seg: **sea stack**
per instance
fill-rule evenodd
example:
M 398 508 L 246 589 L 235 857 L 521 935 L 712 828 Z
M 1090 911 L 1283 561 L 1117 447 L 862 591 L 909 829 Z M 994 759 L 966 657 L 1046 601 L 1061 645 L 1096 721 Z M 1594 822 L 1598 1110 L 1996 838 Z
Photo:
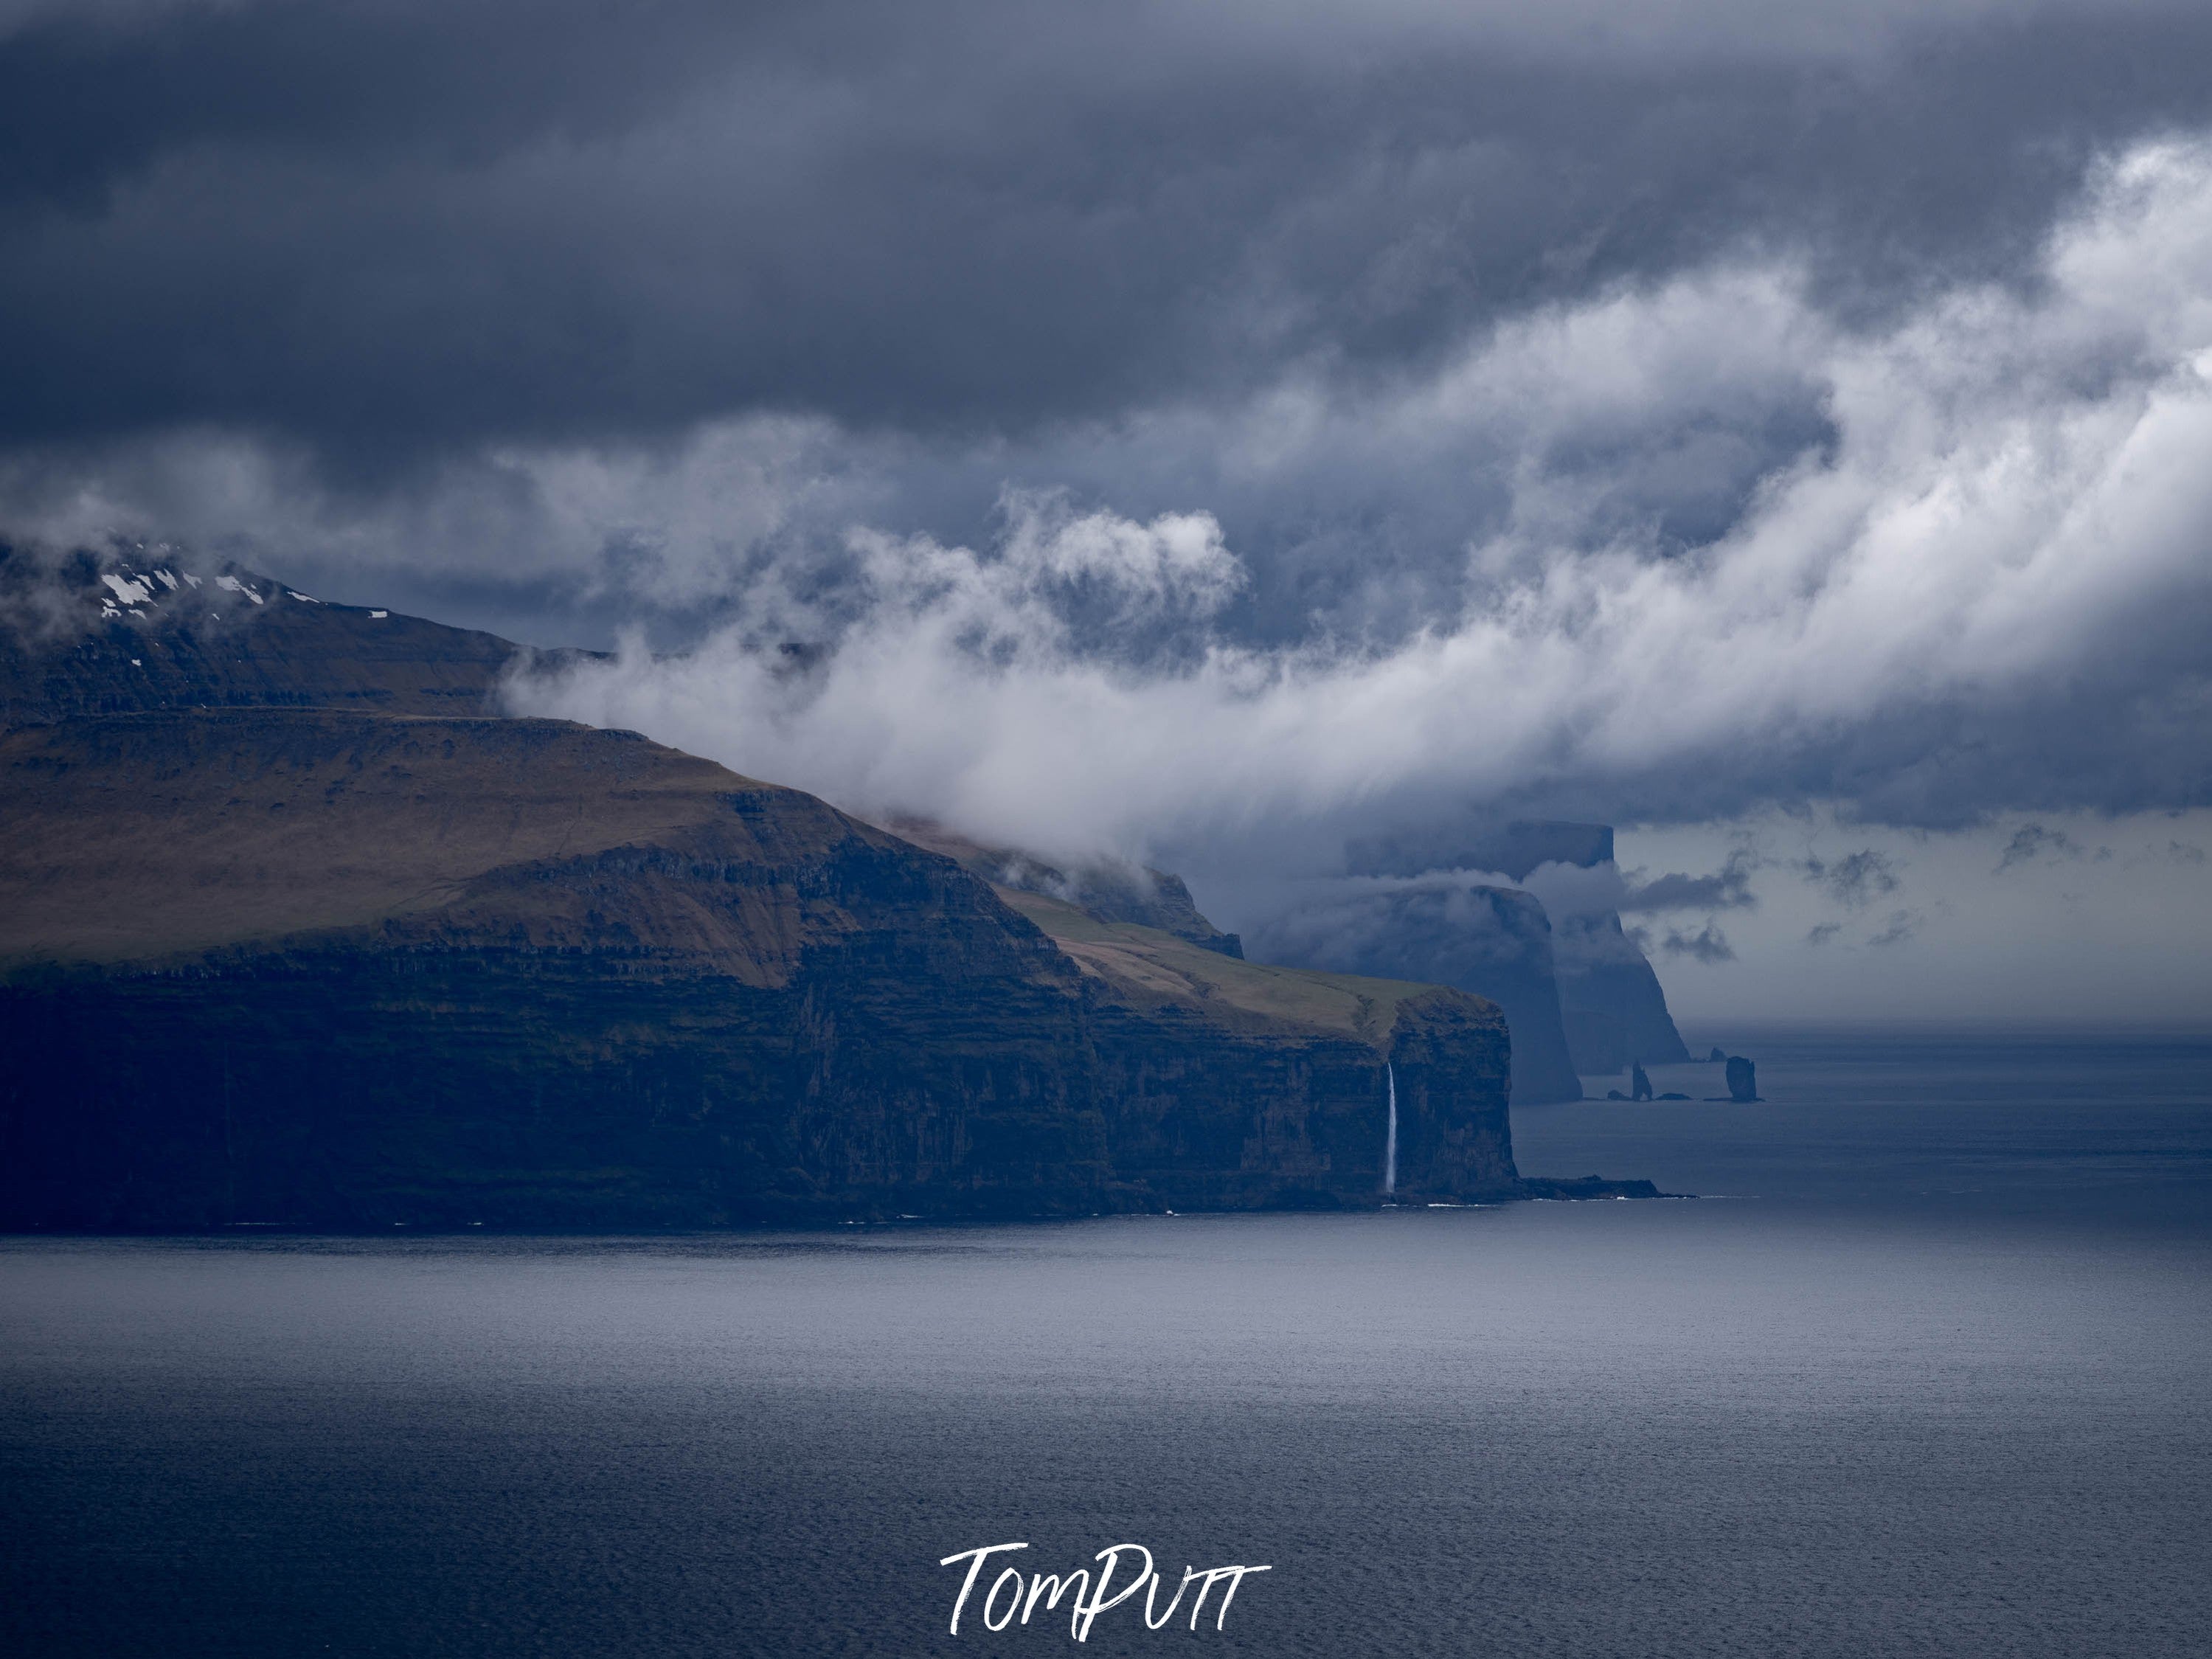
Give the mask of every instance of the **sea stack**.
M 1759 1099 L 1756 1088 L 1755 1066 L 1753 1061 L 1741 1056 L 1729 1056 L 1726 1061 L 1726 1074 L 1730 1100 L 1741 1103 L 1756 1103 Z

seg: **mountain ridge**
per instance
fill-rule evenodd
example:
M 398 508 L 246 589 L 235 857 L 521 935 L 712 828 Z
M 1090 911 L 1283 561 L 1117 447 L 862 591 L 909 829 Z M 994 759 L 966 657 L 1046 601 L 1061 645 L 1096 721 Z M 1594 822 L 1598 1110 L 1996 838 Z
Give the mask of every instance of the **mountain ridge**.
M 0 545 L 0 729 L 86 714 L 218 707 L 351 707 L 393 714 L 500 714 L 503 684 L 520 667 L 589 659 L 599 654 L 566 647 L 544 650 L 383 608 L 325 602 L 230 560 L 210 560 L 161 543 L 43 562 Z

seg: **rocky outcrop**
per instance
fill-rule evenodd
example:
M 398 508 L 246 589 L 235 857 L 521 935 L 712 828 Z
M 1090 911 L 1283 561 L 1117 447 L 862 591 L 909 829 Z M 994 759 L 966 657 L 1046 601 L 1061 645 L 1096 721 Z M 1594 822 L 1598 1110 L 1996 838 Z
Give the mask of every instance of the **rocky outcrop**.
M 1158 929 L 1100 921 L 1054 898 L 995 889 L 956 863 L 788 791 L 623 734 L 541 720 L 411 719 L 301 710 L 117 715 L 16 730 L 0 744 L 0 1225 L 173 1229 L 256 1221 L 330 1225 L 693 1226 L 887 1217 L 1067 1214 L 1164 1206 L 1358 1205 L 1378 1202 L 1390 1067 L 1398 1073 L 1401 1190 L 1443 1202 L 1522 1194 L 1506 1120 L 1507 1031 L 1493 1006 L 1450 989 L 1254 966 Z
M 1742 1056 L 1729 1056 L 1726 1061 L 1726 1079 L 1731 1101 L 1740 1103 L 1753 1103 L 1759 1101 L 1754 1062 Z

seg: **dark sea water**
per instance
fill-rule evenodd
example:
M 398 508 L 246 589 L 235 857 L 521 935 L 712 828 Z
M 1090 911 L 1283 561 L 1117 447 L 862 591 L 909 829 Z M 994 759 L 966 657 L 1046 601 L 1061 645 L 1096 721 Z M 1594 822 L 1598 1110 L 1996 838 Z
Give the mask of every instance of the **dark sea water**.
M 1024 1539 L 1022 1565 L 1066 1572 L 1109 1543 L 1147 1544 L 1169 1568 L 1255 1563 L 1225 1620 L 1147 1632 L 1131 1602 L 1099 1617 L 1088 1651 L 1563 1656 L 2201 1656 L 2212 1651 L 2212 1042 L 1823 1039 L 1719 1034 L 1758 1060 L 1766 1104 L 1573 1105 L 1516 1113 L 1524 1171 L 1647 1176 L 1700 1200 L 643 1240 L 238 1238 L 0 1241 L 0 1652 L 27 1656 L 804 1656 L 1072 1650 L 1066 1615 L 949 1637 L 956 1550 Z M 1722 1093 L 1717 1066 L 1655 1072 L 1659 1088 Z

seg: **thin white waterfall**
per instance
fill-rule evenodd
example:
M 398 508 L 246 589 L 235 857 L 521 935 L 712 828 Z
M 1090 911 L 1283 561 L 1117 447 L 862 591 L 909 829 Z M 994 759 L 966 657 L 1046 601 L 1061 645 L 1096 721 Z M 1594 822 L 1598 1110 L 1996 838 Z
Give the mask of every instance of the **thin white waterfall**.
M 1389 1081 L 1389 1107 L 1383 1190 L 1386 1195 L 1395 1192 L 1397 1176 L 1397 1153 L 1398 1117 L 1395 1096 L 1395 1067 L 1386 1063 L 1386 1073 Z

